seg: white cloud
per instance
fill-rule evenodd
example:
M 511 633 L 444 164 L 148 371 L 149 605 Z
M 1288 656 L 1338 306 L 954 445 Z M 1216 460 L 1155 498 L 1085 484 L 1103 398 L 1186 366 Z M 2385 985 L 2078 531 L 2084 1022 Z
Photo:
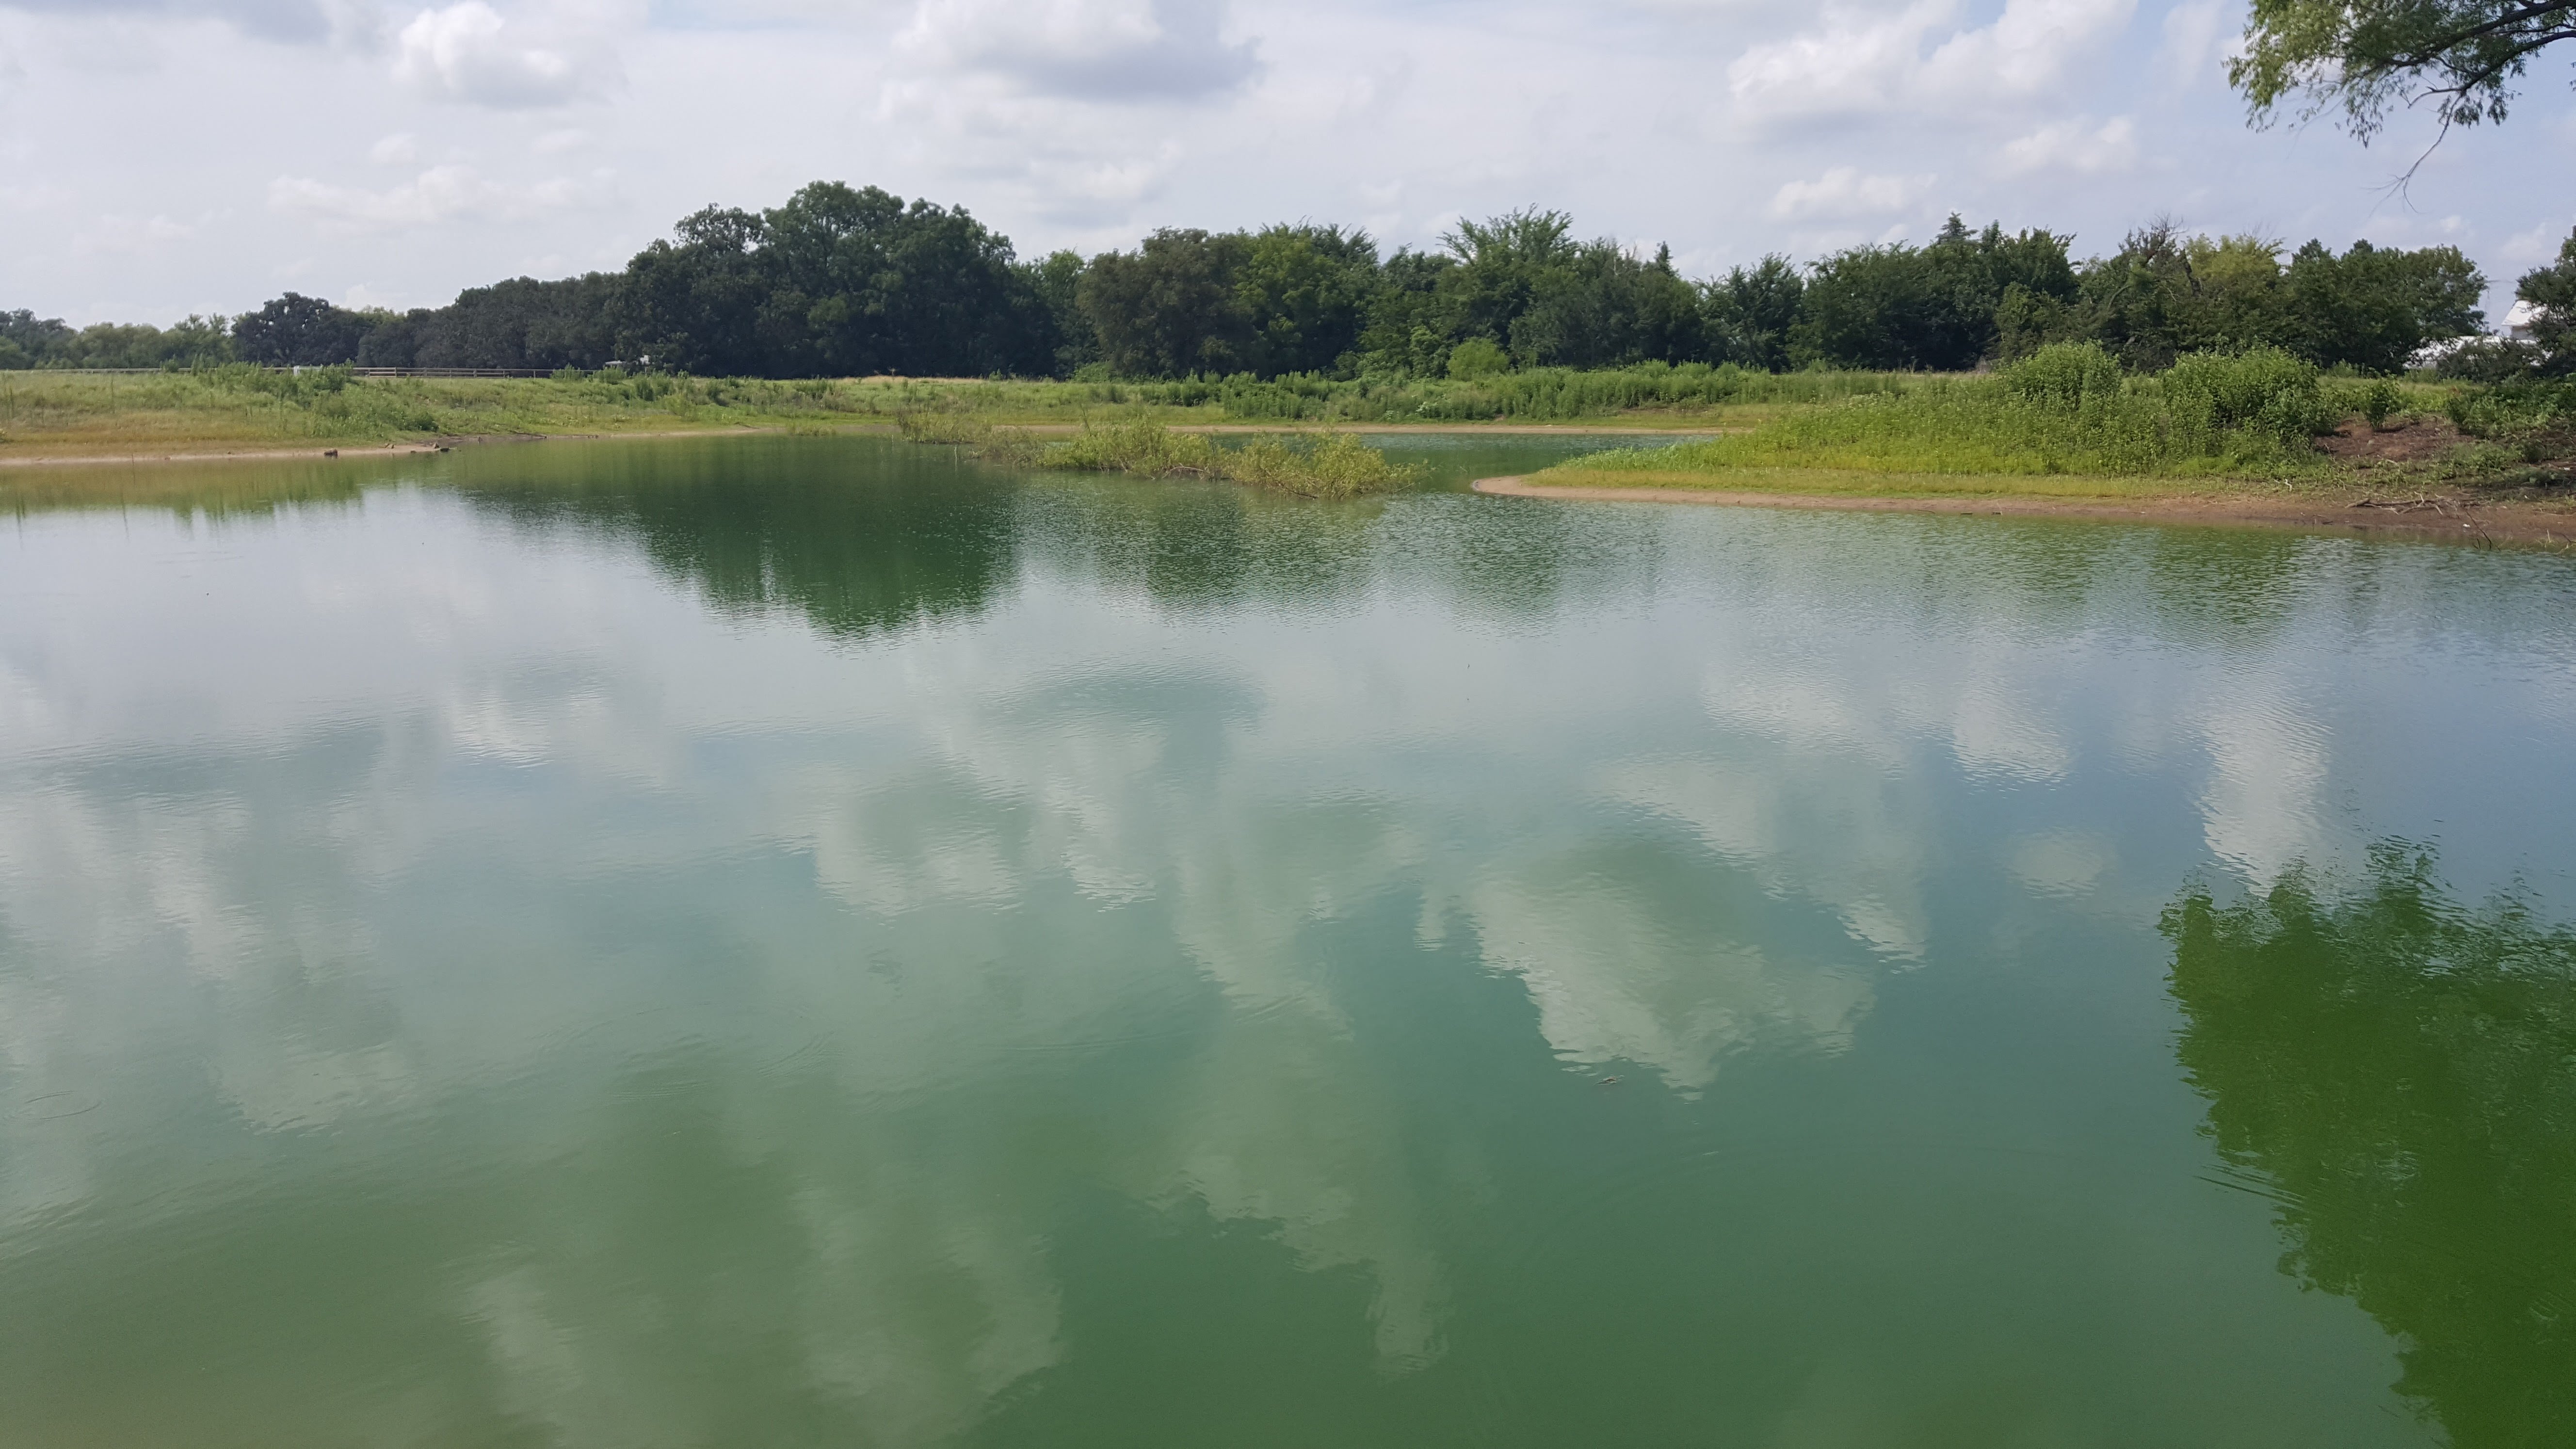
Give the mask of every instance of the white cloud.
M 414 136 L 407 132 L 387 136 L 377 142 L 369 153 L 371 162 L 380 165 L 408 165 L 417 161 L 417 148 Z
M 934 66 L 999 75 L 1032 93 L 1111 102 L 1192 99 L 1235 90 L 1258 71 L 1257 42 L 1222 38 L 1223 5 L 1202 0 L 923 0 L 898 44 L 908 53 Z
M 2134 169 L 2139 159 L 2134 120 L 2120 116 L 2094 129 L 2085 118 L 2052 123 L 2006 144 L 1999 153 L 2005 172 L 2017 175 L 2044 172 L 2070 172 L 2080 174 L 2120 173 Z
M 1955 12 L 1955 0 L 1919 0 L 1895 16 L 1879 18 L 1856 16 L 1850 11 L 1828 7 L 1822 27 L 1748 50 L 1727 68 L 1729 88 L 1740 110 L 1759 116 L 1784 116 L 1884 109 L 1896 100 L 1919 61 L 1924 35 Z
M 194 237 L 198 229 L 195 225 L 179 223 L 164 215 L 156 215 L 145 221 L 125 216 L 103 216 L 71 240 L 75 252 L 138 256 L 148 254 Z
M 506 109 L 553 106 L 603 92 L 616 78 L 615 59 L 593 40 L 576 36 L 534 37 L 519 32 L 484 0 L 465 0 L 438 10 L 424 10 L 400 32 L 396 79 L 429 97 Z
M 429 168 L 410 181 L 384 191 L 334 186 L 312 178 L 279 177 L 268 188 L 272 209 L 315 219 L 340 232 L 412 228 L 463 219 L 522 219 L 543 213 L 598 204 L 609 188 L 604 174 L 585 179 L 558 178 L 522 187 L 492 182 L 468 165 L 450 164 Z
M 2162 23 L 2163 42 L 2157 57 L 2157 67 L 2171 85 L 2187 87 L 2218 77 L 2218 61 L 2235 46 L 2227 20 L 2228 0 L 2185 0 L 2168 11 Z
M 2500 259 L 2514 267 L 2534 267 L 2553 260 L 2561 243 L 2569 233 L 2566 223 L 2553 221 L 2513 234 L 2496 251 Z
M 1952 101 L 1987 107 L 1998 97 L 2028 97 L 2059 87 L 2076 58 L 2126 27 L 2135 10 L 2135 0 L 2008 0 L 2004 10 L 1992 26 L 1960 33 L 1939 46 L 1924 64 L 1926 88 Z
M 1838 7 L 1828 8 L 1820 27 L 1749 49 L 1728 67 L 1729 88 L 1740 113 L 1756 121 L 1802 116 L 1924 111 L 1947 115 L 1991 113 L 1997 103 L 2045 94 L 2062 84 L 2073 62 L 2129 22 L 2136 0 L 2008 0 L 2002 13 L 1987 27 L 1953 30 L 1958 0 L 1921 0 L 1892 15 L 1869 15 Z M 1947 32 L 1927 55 L 1923 47 Z
M 219 21 L 268 40 L 319 41 L 347 33 L 369 7 L 364 0 L 9 0 L 4 8 L 39 13 L 49 12 L 87 16 L 117 15 Z
M 1927 194 L 1938 176 L 1929 174 L 1911 176 L 1862 174 L 1853 166 L 1834 167 L 1812 181 L 1793 181 L 1780 186 L 1769 206 L 1770 215 L 1787 221 L 1842 220 L 1889 215 L 1911 208 Z

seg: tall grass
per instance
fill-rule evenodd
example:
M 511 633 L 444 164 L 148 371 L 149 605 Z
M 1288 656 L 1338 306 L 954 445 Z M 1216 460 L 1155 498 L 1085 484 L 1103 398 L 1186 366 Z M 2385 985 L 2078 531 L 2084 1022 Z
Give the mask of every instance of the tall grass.
M 1150 419 L 1084 427 L 1072 438 L 1052 443 L 975 426 L 953 417 L 908 415 L 905 435 L 922 442 L 974 443 L 980 456 L 1030 467 L 1063 471 L 1112 472 L 1151 477 L 1192 477 L 1235 482 L 1311 498 L 1340 499 L 1403 488 L 1420 481 L 1419 466 L 1391 464 L 1383 453 L 1346 434 L 1260 436 L 1231 447 L 1202 434 L 1177 432 Z
M 1856 396 L 1898 394 L 1919 385 L 1920 379 L 1904 374 L 1833 372 L 1774 374 L 1727 366 L 1651 364 L 1590 372 L 1551 367 L 1470 379 L 1336 380 L 1300 373 L 1265 381 L 1248 375 L 1160 382 L 995 382 L 978 385 L 902 383 L 886 390 L 888 411 L 964 410 L 1011 416 L 1106 408 L 1213 412 L 1233 420 L 1336 423 L 1491 422 L 1565 422 L 1658 411 L 1693 412 L 1738 405 L 1816 403 Z
M 2113 360 L 2092 343 L 2052 346 L 1990 377 L 1930 379 L 1908 392 L 1856 398 L 1782 418 L 1750 433 L 1650 450 L 1630 449 L 1596 455 L 1569 467 L 1583 471 L 1713 472 L 1741 468 L 1804 468 L 1912 474 L 2274 476 L 2312 471 L 2324 464 L 2310 439 L 2333 426 L 2335 413 L 2314 367 L 2275 350 L 2194 354 L 2155 378 L 2125 378 Z
M 607 371 L 525 379 L 360 378 L 340 368 L 307 368 L 300 375 L 238 365 L 129 377 L 0 371 L 0 444 L 100 450 L 197 444 L 392 442 L 425 436 L 751 426 L 805 430 L 889 424 L 947 430 L 963 440 L 982 424 L 1086 420 L 1107 411 L 1166 422 L 1331 423 L 1666 421 L 1682 427 L 1727 407 L 1813 404 L 1864 396 L 1896 396 L 1924 387 L 1924 379 L 1902 375 L 1810 372 L 1777 376 L 1738 368 L 1652 365 L 1601 372 L 1543 369 L 1470 380 L 1336 381 L 1300 375 L 1267 381 L 1244 377 L 1149 383 L 861 379 L 780 381 Z
M 0 442 L 73 449 L 297 442 L 394 442 L 431 436 L 738 426 L 801 428 L 878 422 L 877 410 L 855 403 L 869 390 L 851 382 L 688 378 L 662 374 L 570 373 L 546 379 L 356 378 L 345 367 L 307 368 L 297 374 L 235 364 L 141 376 L 111 377 L 0 370 Z

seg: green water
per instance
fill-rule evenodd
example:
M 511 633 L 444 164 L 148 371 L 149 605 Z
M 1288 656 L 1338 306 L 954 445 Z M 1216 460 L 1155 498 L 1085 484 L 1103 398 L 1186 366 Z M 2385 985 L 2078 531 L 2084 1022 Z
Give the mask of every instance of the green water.
M 2046 1446 L 2567 1445 L 2576 1427 L 2576 562 L 2286 534 L 1497 500 L 1454 485 L 1563 455 L 1565 440 L 1423 445 L 1439 489 L 1343 507 L 1188 484 L 1013 476 L 892 442 L 761 440 L 480 449 L 426 461 L 128 476 L 0 496 L 0 1446 Z

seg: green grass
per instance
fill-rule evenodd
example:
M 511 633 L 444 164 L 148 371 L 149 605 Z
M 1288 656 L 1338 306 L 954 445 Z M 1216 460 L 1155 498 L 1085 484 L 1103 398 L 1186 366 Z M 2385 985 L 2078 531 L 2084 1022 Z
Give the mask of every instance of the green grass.
M 569 373 L 546 379 L 368 379 L 337 369 L 309 369 L 300 377 L 241 366 L 136 377 L 0 370 L 0 456 L 382 444 L 445 436 L 759 428 L 810 431 L 889 426 L 906 416 L 954 418 L 947 427 L 1079 425 L 1107 416 L 1178 426 L 1584 424 L 1706 429 L 1755 425 L 1789 411 L 1841 398 L 1900 394 L 1925 385 L 1920 377 L 1846 373 L 1763 374 L 1739 369 L 1653 366 L 1597 372 L 1544 369 L 1477 380 L 1335 381 L 1301 377 L 1141 383 L 867 379 L 786 381 Z
M 1384 454 L 1347 433 L 1264 435 L 1231 447 L 1200 433 L 1179 432 L 1146 418 L 1102 426 L 1086 425 L 1071 439 L 1053 442 L 961 423 L 952 416 L 926 423 L 907 417 L 904 432 L 918 442 L 971 442 L 982 456 L 1018 465 L 1060 471 L 1111 472 L 1154 477 L 1191 477 L 1234 482 L 1307 497 L 1336 499 L 1409 487 L 1421 479 L 1419 466 L 1390 464 Z
M 1645 486 L 1746 487 L 1756 473 L 1952 479 L 1946 491 L 1976 491 L 1966 480 L 2024 480 L 1983 485 L 1996 491 L 2039 492 L 2027 479 L 2113 480 L 2288 480 L 2328 477 L 2335 463 L 2311 441 L 2354 412 L 2394 417 L 2415 400 L 2397 385 L 2322 378 L 2315 369 L 2283 353 L 2194 354 L 2157 377 L 2126 377 L 2098 347 L 2055 346 L 1989 377 L 1931 379 L 1903 393 L 1858 397 L 1785 415 L 1745 433 L 1667 447 L 1602 453 L 1539 475 L 1542 482 L 1635 478 Z
M 2010 475 L 1800 466 L 1750 466 L 1715 471 L 1707 469 L 1598 468 L 1598 462 L 1612 454 L 1598 454 L 1528 475 L 1528 483 L 1561 487 L 1642 488 L 1861 498 L 2040 498 L 2073 501 L 2110 501 L 2243 492 L 2248 485 L 2241 480 L 2073 474 Z
M 124 377 L 0 371 L 0 459 L 16 453 L 68 454 L 187 448 L 390 443 L 439 437 L 521 433 L 608 432 L 752 426 L 796 429 L 872 420 L 836 397 L 846 384 L 599 374 L 540 379 L 359 379 L 338 368 L 306 369 L 301 376 L 237 365 L 199 371 Z

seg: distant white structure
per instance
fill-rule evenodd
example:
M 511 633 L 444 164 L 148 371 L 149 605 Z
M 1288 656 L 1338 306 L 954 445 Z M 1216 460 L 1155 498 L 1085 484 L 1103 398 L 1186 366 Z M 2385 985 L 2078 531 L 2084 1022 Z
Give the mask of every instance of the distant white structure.
M 2408 365 L 2410 370 L 2430 369 L 2436 367 L 2446 358 L 2470 345 L 2487 340 L 2487 334 L 2471 334 L 2434 340 L 2425 344 L 2409 356 Z
M 2517 299 L 2508 310 L 2498 332 L 2439 339 L 2428 343 L 2409 357 L 2409 368 L 2422 369 L 2435 367 L 2444 359 L 2466 348 L 2499 342 L 2531 342 L 2535 340 L 2535 328 L 2542 310 L 2528 301 Z

